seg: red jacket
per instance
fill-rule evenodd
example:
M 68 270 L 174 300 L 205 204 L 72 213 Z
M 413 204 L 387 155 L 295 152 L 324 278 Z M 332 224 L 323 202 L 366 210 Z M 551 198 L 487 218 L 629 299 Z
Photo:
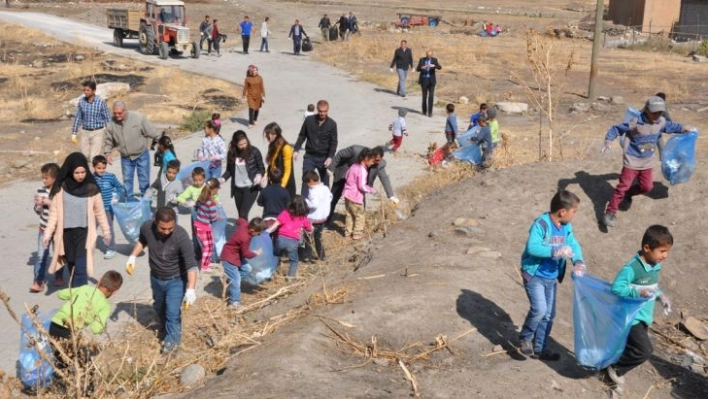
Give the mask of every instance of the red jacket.
M 258 255 L 250 250 L 251 237 L 249 233 L 248 223 L 245 219 L 239 218 L 236 223 L 237 227 L 235 231 L 224 246 L 221 253 L 221 259 L 238 267 L 242 266 L 241 259 L 246 258 L 253 258 Z
M 214 40 L 218 40 L 219 36 L 219 32 L 218 27 L 217 25 L 213 25 L 212 34 L 212 39 Z

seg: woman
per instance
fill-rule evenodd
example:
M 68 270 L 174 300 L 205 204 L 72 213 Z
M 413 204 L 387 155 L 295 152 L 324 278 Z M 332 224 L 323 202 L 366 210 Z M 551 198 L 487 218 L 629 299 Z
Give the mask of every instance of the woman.
M 259 111 L 265 99 L 265 91 L 262 77 L 258 73 L 258 68 L 254 65 L 249 65 L 247 72 L 247 76 L 244 83 L 243 97 L 247 100 L 249 109 L 249 127 L 252 127 L 257 124 Z
M 103 240 L 107 246 L 110 241 L 111 235 L 99 188 L 89 170 L 88 162 L 85 156 L 79 152 L 74 152 L 67 157 L 50 192 L 51 204 L 49 217 L 43 241 L 43 246 L 47 247 L 53 238 L 55 251 L 48 272 L 55 274 L 66 264 L 68 268 L 72 287 L 78 287 L 88 284 L 88 277 L 93 274 L 93 251 L 97 236 L 96 229 L 96 224 L 100 224 L 103 235 Z
M 283 173 L 281 185 L 287 189 L 291 199 L 295 197 L 296 193 L 296 188 L 293 170 L 293 147 L 282 137 L 282 130 L 277 123 L 272 122 L 264 127 L 264 136 L 269 143 L 268 152 L 266 158 L 266 162 L 269 168 L 277 167 Z
M 223 183 L 231 178 L 231 195 L 234 199 L 236 207 L 238 211 L 238 217 L 248 220 L 248 214 L 257 198 L 265 171 L 262 156 L 258 148 L 252 146 L 245 132 L 239 130 L 234 133 L 228 149 L 226 171 L 222 177 Z

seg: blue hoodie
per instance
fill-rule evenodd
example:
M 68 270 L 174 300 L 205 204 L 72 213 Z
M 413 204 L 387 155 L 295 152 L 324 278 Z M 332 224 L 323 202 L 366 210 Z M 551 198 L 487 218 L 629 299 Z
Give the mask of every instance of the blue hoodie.
M 529 230 L 529 235 L 524 252 L 521 258 L 521 270 L 534 277 L 544 261 L 551 260 L 554 247 L 550 243 L 552 236 L 552 228 L 555 223 L 551 220 L 550 213 L 546 212 L 538 217 L 531 226 Z M 579 244 L 575 238 L 573 232 L 572 225 L 569 223 L 562 226 L 566 235 L 564 244 L 570 247 L 573 252 L 572 263 L 580 262 L 584 264 L 582 251 Z M 565 270 L 565 265 L 566 259 L 554 261 L 559 272 L 558 279 L 562 280 Z

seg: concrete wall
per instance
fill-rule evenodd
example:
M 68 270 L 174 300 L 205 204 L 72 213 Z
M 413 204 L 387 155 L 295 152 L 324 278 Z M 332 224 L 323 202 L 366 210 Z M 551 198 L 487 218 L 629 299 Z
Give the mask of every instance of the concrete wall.
M 656 33 L 663 32 L 669 32 L 673 24 L 679 20 L 679 16 L 681 12 L 681 0 L 611 0 L 608 15 L 609 18 L 616 24 L 641 27 L 641 31 Z
M 705 36 L 708 36 L 708 0 L 684 0 L 681 7 L 678 31 L 686 33 L 692 33 Z
M 642 25 L 644 18 L 644 10 L 645 0 L 611 0 L 609 5 L 608 18 L 615 24 L 630 26 Z

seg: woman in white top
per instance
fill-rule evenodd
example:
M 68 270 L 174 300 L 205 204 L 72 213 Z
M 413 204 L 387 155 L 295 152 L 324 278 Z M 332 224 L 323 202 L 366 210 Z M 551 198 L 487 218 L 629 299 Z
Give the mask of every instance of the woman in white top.
M 265 48 L 265 52 L 269 52 L 268 45 L 268 35 L 272 33 L 269 31 L 268 26 L 269 17 L 265 17 L 265 19 L 263 23 L 262 24 L 260 33 L 262 39 L 260 48 L 260 52 L 264 52 Z

